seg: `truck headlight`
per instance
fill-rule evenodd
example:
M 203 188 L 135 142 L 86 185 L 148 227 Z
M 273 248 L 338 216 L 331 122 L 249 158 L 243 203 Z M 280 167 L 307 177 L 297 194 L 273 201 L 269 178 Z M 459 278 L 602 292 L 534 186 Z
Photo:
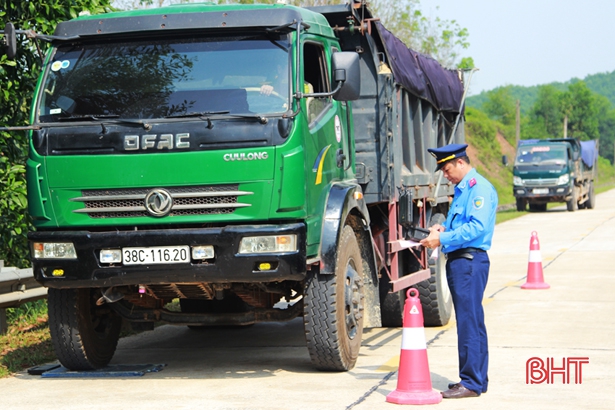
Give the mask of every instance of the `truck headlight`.
M 39 259 L 77 259 L 76 252 L 73 243 L 42 243 L 34 242 L 33 247 L 34 258 Z
M 517 176 L 513 176 L 513 185 L 516 186 L 523 186 L 524 184 L 524 180 Z
M 564 185 L 569 183 L 570 179 L 570 178 L 569 174 L 564 174 L 559 177 L 557 181 L 557 185 Z
M 297 249 L 297 235 L 277 235 L 275 236 L 269 236 L 247 237 L 242 238 L 239 248 L 239 254 L 265 253 L 280 253 L 295 252 Z

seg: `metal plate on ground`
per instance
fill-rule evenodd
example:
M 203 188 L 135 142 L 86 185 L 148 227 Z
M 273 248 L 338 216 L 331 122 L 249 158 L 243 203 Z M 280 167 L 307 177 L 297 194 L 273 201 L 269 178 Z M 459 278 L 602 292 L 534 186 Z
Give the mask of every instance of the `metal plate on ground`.
M 112 365 L 99 369 L 87 371 L 71 371 L 62 366 L 52 370 L 46 371 L 41 374 L 41 377 L 46 378 L 110 378 L 133 377 L 143 376 L 147 373 L 161 371 L 167 365 L 163 364 L 137 364 L 133 365 Z

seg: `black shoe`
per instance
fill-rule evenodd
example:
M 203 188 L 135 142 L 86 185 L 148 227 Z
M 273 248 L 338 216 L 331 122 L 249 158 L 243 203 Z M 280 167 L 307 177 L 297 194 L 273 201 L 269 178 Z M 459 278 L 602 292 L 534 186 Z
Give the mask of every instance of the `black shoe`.
M 453 389 L 461 385 L 460 381 L 459 383 L 449 383 L 448 385 L 448 389 Z

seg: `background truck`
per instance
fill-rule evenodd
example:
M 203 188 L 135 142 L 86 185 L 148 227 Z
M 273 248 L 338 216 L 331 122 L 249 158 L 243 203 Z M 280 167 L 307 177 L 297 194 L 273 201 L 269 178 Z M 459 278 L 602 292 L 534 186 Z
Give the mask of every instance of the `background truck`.
M 545 211 L 548 202 L 566 202 L 568 212 L 584 208 L 593 209 L 595 205 L 594 181 L 597 172 L 598 140 L 582 141 L 572 138 L 561 139 L 531 140 L 521 140 L 518 145 L 513 172 L 513 190 L 518 211 L 524 211 L 528 203 L 530 211 Z
M 48 288 L 49 323 L 55 351 L 62 365 L 73 370 L 104 367 L 114 355 L 123 319 L 140 329 L 152 329 L 155 322 L 186 325 L 195 330 L 212 325 L 248 325 L 263 321 L 285 321 L 302 315 L 310 358 L 317 369 L 345 371 L 355 366 L 364 327 L 401 326 L 406 287 L 415 285 L 421 293 L 427 325 L 447 324 L 452 312 L 445 276 L 444 258 L 430 258 L 431 253 L 411 240 L 423 237 L 428 226 L 445 218 L 454 186 L 444 182 L 426 148 L 464 142 L 462 103 L 465 95 L 461 73 L 443 69 L 436 61 L 408 49 L 376 20 L 362 2 L 350 4 L 309 9 L 280 5 L 230 5 L 184 4 L 165 8 L 80 17 L 58 25 L 54 36 L 27 35 L 51 42 L 33 104 L 29 138 L 30 148 L 27 164 L 29 210 L 37 230 L 28 234 L 35 278 Z M 14 55 L 14 36 L 23 33 L 8 25 L 8 53 Z

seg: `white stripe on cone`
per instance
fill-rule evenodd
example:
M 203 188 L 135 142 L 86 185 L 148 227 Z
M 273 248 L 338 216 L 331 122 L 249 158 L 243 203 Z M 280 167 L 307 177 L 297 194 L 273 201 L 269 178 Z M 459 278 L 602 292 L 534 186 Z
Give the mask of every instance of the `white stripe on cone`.
M 529 253 L 529 262 L 542 262 L 540 250 L 530 250 Z
M 402 344 L 401 349 L 406 350 L 419 350 L 426 349 L 426 345 L 424 332 L 424 328 L 406 327 L 402 331 Z

